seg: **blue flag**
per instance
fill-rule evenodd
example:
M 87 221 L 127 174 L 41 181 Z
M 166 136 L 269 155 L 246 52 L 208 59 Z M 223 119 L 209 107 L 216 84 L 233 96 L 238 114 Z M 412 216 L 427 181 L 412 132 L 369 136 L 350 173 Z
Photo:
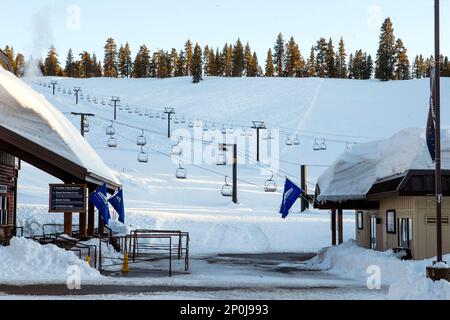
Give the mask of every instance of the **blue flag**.
M 100 187 L 89 196 L 89 199 L 94 205 L 98 210 L 100 214 L 105 225 L 108 225 L 110 217 L 108 202 L 107 195 L 107 187 L 105 183 L 102 187 Z
M 302 189 L 295 184 L 293 182 L 286 178 L 285 188 L 284 191 L 283 198 L 280 210 L 280 214 L 282 214 L 282 218 L 284 219 L 289 215 L 289 211 L 295 203 L 300 196 L 305 193 Z
M 109 200 L 110 203 L 114 209 L 115 209 L 119 216 L 119 220 L 121 223 L 125 223 L 125 210 L 123 196 L 123 190 L 121 189 L 113 195 Z
M 432 68 L 430 79 L 431 85 L 430 83 L 431 94 L 430 101 L 430 105 L 427 124 L 426 137 L 427 144 L 429 152 L 433 162 L 436 160 L 435 148 L 436 138 L 436 129 L 435 122 L 436 118 L 435 111 L 435 101 L 434 97 L 435 89 L 435 68 Z

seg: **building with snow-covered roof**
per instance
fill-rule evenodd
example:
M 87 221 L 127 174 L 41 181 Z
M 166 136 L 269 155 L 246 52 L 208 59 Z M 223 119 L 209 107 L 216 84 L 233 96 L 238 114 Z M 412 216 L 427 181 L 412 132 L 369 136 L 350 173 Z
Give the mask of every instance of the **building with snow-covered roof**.
M 16 228 L 17 184 L 18 173 L 20 168 L 20 159 L 41 170 L 59 179 L 66 185 L 82 185 L 87 194 L 106 183 L 109 192 L 113 192 L 122 186 L 116 176 L 64 115 L 52 105 L 41 95 L 32 90 L 28 85 L 0 66 L 0 212 L 0 231 L 3 230 L 3 238 L 9 238 Z M 95 213 L 93 205 L 88 208 L 84 205 L 84 212 L 80 212 L 80 235 L 94 233 Z M 72 235 L 72 213 L 65 213 L 65 233 Z
M 436 218 L 434 165 L 426 145 L 425 129 L 406 129 L 388 139 L 357 145 L 345 153 L 318 179 L 315 195 L 317 208 L 331 210 L 332 216 L 333 243 L 336 243 L 336 226 L 338 230 L 340 243 L 342 230 L 342 210 L 356 210 L 356 241 L 363 247 L 383 251 L 391 249 L 407 252 L 413 259 L 424 259 L 436 256 Z M 443 215 L 443 251 L 450 254 L 450 132 L 442 131 L 442 143 Z

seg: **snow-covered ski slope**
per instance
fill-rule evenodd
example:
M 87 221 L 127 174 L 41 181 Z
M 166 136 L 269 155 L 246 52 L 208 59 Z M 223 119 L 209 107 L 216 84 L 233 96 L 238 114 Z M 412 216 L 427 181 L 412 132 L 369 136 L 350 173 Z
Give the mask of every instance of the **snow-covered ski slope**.
M 340 154 L 354 142 L 365 142 L 388 137 L 406 127 L 425 127 L 428 109 L 429 80 L 388 82 L 314 79 L 224 78 L 208 78 L 194 86 L 189 78 L 161 79 L 93 79 L 41 78 L 27 79 L 28 83 L 57 80 L 62 91 L 53 96 L 51 89 L 31 83 L 34 89 L 44 95 L 78 127 L 80 119 L 69 114 L 73 112 L 93 112 L 97 117 L 89 119 L 91 131 L 85 135 L 87 140 L 117 174 L 124 186 L 130 223 L 142 227 L 186 230 L 192 232 L 194 250 L 198 252 L 306 251 L 315 250 L 329 244 L 329 221 L 326 214 L 295 215 L 297 204 L 292 215 L 284 222 L 278 214 L 284 177 L 288 176 L 297 182 L 301 164 L 309 165 L 309 187 L 311 192 L 317 178 Z M 280 170 L 275 177 L 279 188 L 278 193 L 265 193 L 263 186 L 268 173 L 261 174 L 261 167 L 254 164 L 239 165 L 239 205 L 231 205 L 231 199 L 222 197 L 219 191 L 224 183 L 224 175 L 231 175 L 231 166 L 220 167 L 203 163 L 185 166 L 188 171 L 188 180 L 176 180 L 175 175 L 176 165 L 170 157 L 171 140 L 167 138 L 167 121 L 145 116 L 146 108 L 154 115 L 163 111 L 164 107 L 175 107 L 179 121 L 185 116 L 186 124 L 174 124 L 174 131 L 181 128 L 188 129 L 189 120 L 201 120 L 211 127 L 214 122 L 219 131 L 224 124 L 235 129 L 251 126 L 251 120 L 264 120 L 269 128 L 280 130 Z M 24 164 L 21 174 L 19 202 L 23 204 L 46 205 L 48 198 L 48 183 L 55 180 Z M 109 102 L 111 96 L 120 96 L 122 110 L 118 110 L 118 120 L 115 125 L 118 148 L 108 149 L 105 130 L 113 116 L 113 107 L 101 104 L 102 98 Z M 137 157 L 140 150 L 135 141 L 143 128 L 149 144 L 143 149 L 150 154 L 149 164 L 138 163 Z M 450 81 L 443 79 L 443 125 L 448 124 L 448 96 Z M 84 97 L 77 106 L 73 95 L 63 94 L 63 88 L 70 89 L 76 86 L 81 87 Z M 285 143 L 288 135 L 294 138 L 298 134 L 302 143 L 298 146 L 287 147 Z M 350 215 L 346 225 L 346 238 L 354 237 L 354 229 Z M 312 150 L 316 139 L 319 145 L 325 140 L 327 151 Z M 238 158 L 255 158 L 254 150 L 239 154 Z M 135 112 L 137 108 L 143 111 L 143 117 Z M 99 104 L 92 103 L 93 97 L 98 98 Z M 128 104 L 132 113 L 124 109 Z M 87 101 L 88 94 L 92 102 Z

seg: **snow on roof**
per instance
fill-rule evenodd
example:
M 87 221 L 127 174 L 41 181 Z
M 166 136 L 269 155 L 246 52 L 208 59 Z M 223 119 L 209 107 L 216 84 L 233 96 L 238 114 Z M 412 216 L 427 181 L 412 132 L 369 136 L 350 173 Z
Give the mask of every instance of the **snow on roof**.
M 0 126 L 12 131 L 33 142 L 63 157 L 84 168 L 89 172 L 109 181 L 116 184 L 121 184 L 110 168 L 106 166 L 104 162 L 77 130 L 64 115 L 43 97 L 22 81 L 9 72 L 0 67 Z
M 403 174 L 409 170 L 434 169 L 434 165 L 428 151 L 424 129 L 411 128 L 400 131 L 389 139 L 356 145 L 349 151 L 345 152 L 318 180 L 318 185 L 320 189 L 319 202 L 333 201 L 338 202 L 352 200 L 363 200 L 374 183 L 381 179 L 396 175 Z M 442 131 L 442 169 L 450 169 L 450 131 Z

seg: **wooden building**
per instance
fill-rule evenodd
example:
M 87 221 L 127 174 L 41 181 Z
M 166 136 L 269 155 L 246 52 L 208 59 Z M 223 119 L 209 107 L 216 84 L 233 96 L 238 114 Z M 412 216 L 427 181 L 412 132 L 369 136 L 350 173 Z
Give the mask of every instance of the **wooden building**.
M 63 184 L 81 184 L 86 186 L 89 193 L 106 183 L 110 194 L 120 187 L 120 182 L 73 125 L 53 106 L 41 96 L 35 93 L 20 80 L 0 66 L 0 202 L 1 206 L 0 233 L 0 240 L 7 243 L 9 238 L 16 232 L 17 202 L 18 180 L 21 160 L 59 179 Z M 93 235 L 95 226 L 95 211 L 93 205 L 89 205 L 83 212 L 79 212 L 80 235 Z M 72 213 L 64 213 L 64 230 L 67 235 L 72 235 Z M 98 216 L 99 226 L 101 228 L 101 220 Z M 4 65 L 5 59 L 0 59 Z M 5 56 L 0 53 L 0 57 Z
M 333 236 L 332 243 L 336 244 L 336 229 L 342 235 L 342 211 L 347 210 L 355 211 L 356 242 L 362 247 L 380 251 L 393 250 L 416 260 L 428 259 L 436 256 L 436 224 L 435 175 L 423 135 L 423 130 L 408 130 L 389 140 L 382 141 L 383 145 L 375 143 L 361 145 L 352 155 L 352 151 L 342 156 L 318 181 L 315 192 L 316 208 L 331 210 Z M 450 254 L 450 170 L 443 170 L 442 175 L 443 200 L 442 205 L 443 248 L 444 254 Z M 445 147 L 443 151 L 443 169 L 450 168 L 450 149 Z M 391 173 L 380 177 L 380 172 Z M 413 169 L 418 167 L 427 167 L 424 169 Z M 444 142 L 448 144 L 448 135 Z

